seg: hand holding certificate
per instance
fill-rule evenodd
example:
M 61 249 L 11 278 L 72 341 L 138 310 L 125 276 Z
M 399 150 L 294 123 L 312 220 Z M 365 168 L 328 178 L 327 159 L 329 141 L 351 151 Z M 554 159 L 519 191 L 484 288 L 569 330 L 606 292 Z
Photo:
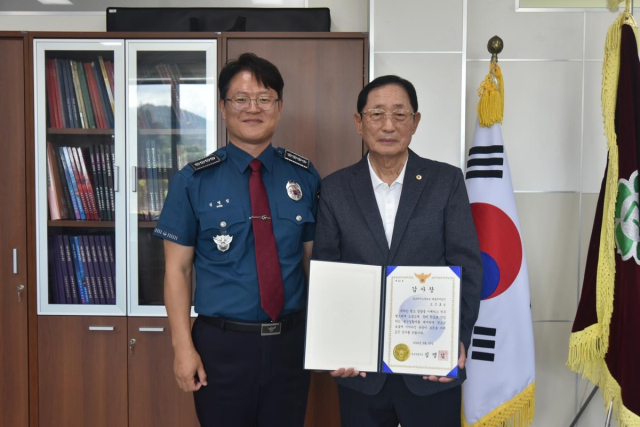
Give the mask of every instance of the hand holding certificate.
M 375 266 L 317 261 L 312 261 L 310 277 L 305 362 L 305 369 L 334 370 L 343 367 L 352 367 L 359 372 L 376 372 L 457 377 L 459 341 L 460 267 L 435 267 Z

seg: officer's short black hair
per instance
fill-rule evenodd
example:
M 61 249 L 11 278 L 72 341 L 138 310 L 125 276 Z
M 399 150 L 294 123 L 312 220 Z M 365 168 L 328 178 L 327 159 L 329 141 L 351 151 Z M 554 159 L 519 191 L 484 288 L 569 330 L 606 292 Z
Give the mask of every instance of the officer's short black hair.
M 284 83 L 283 79 L 277 67 L 267 60 L 259 57 L 252 53 L 244 53 L 237 59 L 228 61 L 220 72 L 218 83 L 220 98 L 224 100 L 227 96 L 231 80 L 238 74 L 244 71 L 249 71 L 255 78 L 257 82 L 268 88 L 276 91 L 280 100 L 282 98 Z
M 416 90 L 412 83 L 407 80 L 395 75 L 385 75 L 387 76 L 382 76 L 375 79 L 365 86 L 361 91 L 358 97 L 357 104 L 357 112 L 360 114 L 367 103 L 369 94 L 373 90 L 388 85 L 393 85 L 393 84 L 401 86 L 406 92 L 408 96 L 414 112 L 418 112 L 418 102 Z

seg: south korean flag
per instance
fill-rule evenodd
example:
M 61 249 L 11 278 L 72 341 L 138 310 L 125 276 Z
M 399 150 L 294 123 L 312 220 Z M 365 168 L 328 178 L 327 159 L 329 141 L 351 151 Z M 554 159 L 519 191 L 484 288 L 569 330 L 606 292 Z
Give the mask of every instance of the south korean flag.
M 476 122 L 473 144 L 470 149 L 466 169 L 466 184 L 481 250 L 484 270 L 482 297 L 478 319 L 474 328 L 470 347 L 467 351 L 467 379 L 463 386 L 463 426 L 493 426 L 508 425 L 516 427 L 529 425 L 533 418 L 535 391 L 535 371 L 534 348 L 527 267 L 506 153 L 503 142 L 500 123 L 496 123 L 489 127 L 482 127 Z

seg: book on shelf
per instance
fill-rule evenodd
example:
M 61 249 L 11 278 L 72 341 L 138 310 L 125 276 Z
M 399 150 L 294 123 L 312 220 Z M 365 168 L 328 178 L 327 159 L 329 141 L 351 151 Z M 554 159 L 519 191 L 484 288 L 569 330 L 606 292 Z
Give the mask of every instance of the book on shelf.
M 111 205 L 111 216 L 115 221 L 115 203 L 114 180 L 115 178 L 114 173 L 114 167 L 113 167 L 115 160 L 114 147 L 111 145 L 104 145 L 105 156 L 107 160 L 107 172 L 109 192 L 110 199 Z
M 97 55 L 94 60 L 77 60 L 58 58 L 48 58 L 45 62 L 45 76 L 48 113 L 48 124 L 50 128 L 112 129 L 114 125 L 114 119 L 115 95 L 113 79 L 113 62 Z
M 66 259 L 63 239 L 59 234 L 54 236 L 51 236 L 53 241 L 54 246 L 53 250 L 54 262 L 56 269 L 56 276 L 57 281 L 54 287 L 58 288 L 58 293 L 63 293 L 65 297 L 59 299 L 60 303 L 66 303 L 70 304 L 74 303 L 73 296 L 66 266 Z
M 98 260 L 96 246 L 94 236 L 85 236 L 91 255 L 91 259 L 96 277 L 96 281 L 98 288 L 99 295 L 101 295 L 107 305 L 111 302 L 107 292 L 106 277 L 105 273 L 101 267 Z
M 102 106 L 102 102 L 98 92 L 98 89 L 91 63 L 87 63 L 83 63 L 84 70 L 92 106 L 95 118 L 97 128 L 102 129 L 109 129 L 105 119 L 104 112 Z
M 115 112 L 115 108 L 114 97 L 112 91 L 112 87 L 110 83 L 106 67 L 105 66 L 105 62 L 101 55 L 98 59 L 100 67 L 101 73 L 105 83 L 105 87 L 111 108 L 112 113 Z
M 69 219 L 77 220 L 109 221 L 114 219 L 114 198 L 112 172 L 113 151 L 107 146 L 100 144 L 83 148 L 77 147 L 62 146 L 55 148 L 52 143 L 47 142 L 47 188 L 50 216 L 51 220 Z
M 95 117 L 92 104 L 87 81 L 85 71 L 82 62 L 77 61 L 73 61 L 74 66 L 77 71 L 80 88 L 82 99 L 86 114 L 87 124 L 89 129 L 95 129 L 96 127 Z
M 108 283 L 110 287 L 110 291 L 109 292 L 114 304 L 115 302 L 115 279 L 116 275 L 115 268 L 115 257 L 113 252 L 113 248 L 111 236 L 103 235 L 97 237 L 99 238 L 103 253 L 103 258 L 105 263 L 106 269 L 111 275 L 107 277 L 108 279 Z M 108 278 L 111 277 L 111 280 Z
M 49 236 L 49 276 L 50 302 L 56 304 L 115 304 L 115 266 L 112 267 L 109 263 L 114 263 L 113 254 L 109 252 L 112 239 L 112 235 L 74 235 L 61 234 Z
M 86 218 L 80 197 L 79 191 L 71 163 L 68 154 L 67 147 L 59 147 L 60 156 L 63 161 L 63 166 L 73 204 L 74 213 L 77 220 L 86 220 Z
M 66 185 L 66 180 L 63 184 L 58 168 L 58 164 L 53 146 L 50 142 L 47 142 L 47 189 L 50 217 L 53 220 L 68 219 L 69 215 L 68 204 L 67 206 L 63 185 Z

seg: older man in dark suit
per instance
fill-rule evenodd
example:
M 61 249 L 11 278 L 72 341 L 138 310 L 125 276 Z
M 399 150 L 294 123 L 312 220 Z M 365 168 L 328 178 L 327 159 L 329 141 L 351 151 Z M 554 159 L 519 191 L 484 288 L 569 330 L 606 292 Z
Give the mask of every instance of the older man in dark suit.
M 338 378 L 342 427 L 390 426 L 451 427 L 460 426 L 461 385 L 466 377 L 464 366 L 474 324 L 478 314 L 483 270 L 479 246 L 462 173 L 459 168 L 420 157 L 408 148 L 420 121 L 416 91 L 411 82 L 396 76 L 382 76 L 369 83 L 359 94 L 355 124 L 368 149 L 368 155 L 356 164 L 336 172 L 324 179 L 319 205 L 313 259 L 377 265 L 439 266 L 462 265 L 459 378 L 452 378 L 362 373 L 352 368 L 341 368 L 331 373 Z

